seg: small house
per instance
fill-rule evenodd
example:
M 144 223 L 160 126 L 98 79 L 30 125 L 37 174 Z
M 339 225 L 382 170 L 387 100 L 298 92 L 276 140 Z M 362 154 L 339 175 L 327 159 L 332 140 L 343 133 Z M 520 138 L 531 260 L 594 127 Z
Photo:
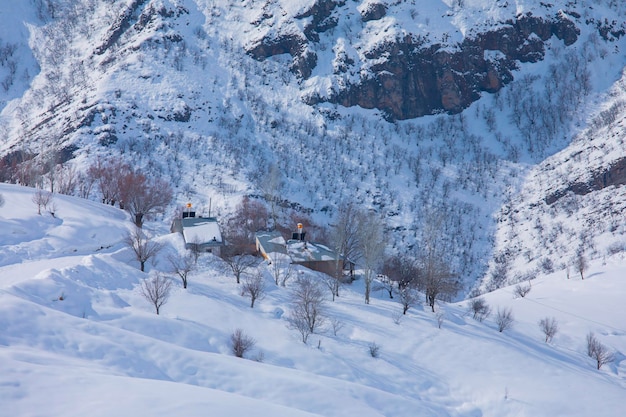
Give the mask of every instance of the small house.
M 218 222 L 215 217 L 197 217 L 194 211 L 187 210 L 183 212 L 181 218 L 175 219 L 171 227 L 171 231 L 181 233 L 185 242 L 186 249 L 194 250 L 202 252 L 209 252 L 219 256 L 221 248 L 224 244 Z
M 298 264 L 313 270 L 327 274 L 331 276 L 335 276 L 337 270 L 343 271 L 343 257 L 339 256 L 332 250 L 326 246 L 318 243 L 309 242 L 302 240 L 294 240 L 292 239 L 287 242 L 287 250 L 293 264 Z
M 264 232 L 257 232 L 256 238 L 257 251 L 267 260 L 271 260 L 274 256 L 270 255 L 276 253 L 288 255 L 293 264 L 301 265 L 310 269 L 330 275 L 334 276 L 338 268 L 342 271 L 347 267 L 352 277 L 354 269 L 354 265 L 350 262 L 345 262 L 343 258 L 334 251 L 323 244 L 306 241 L 305 238 L 306 234 L 303 229 L 301 224 L 298 224 L 297 231 L 292 234 L 292 238 L 286 241 L 278 231 Z

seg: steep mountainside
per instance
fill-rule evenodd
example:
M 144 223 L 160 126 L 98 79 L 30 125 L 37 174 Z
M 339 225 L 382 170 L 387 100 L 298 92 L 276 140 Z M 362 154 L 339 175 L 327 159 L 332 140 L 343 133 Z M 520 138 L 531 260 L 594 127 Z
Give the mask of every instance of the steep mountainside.
M 623 76 L 610 92 L 599 113 L 590 121 L 589 126 L 578 135 L 570 146 L 539 164 L 530 171 L 524 186 L 519 194 L 511 196 L 502 207 L 498 216 L 500 226 L 496 238 L 496 252 L 490 267 L 490 272 L 484 280 L 482 288 L 489 290 L 508 284 L 534 278 L 538 273 L 550 273 L 557 270 L 564 270 L 568 276 L 580 276 L 590 259 L 602 259 L 626 250 L 624 211 L 626 207 L 626 161 L 625 157 L 626 99 L 625 92 L 626 80 Z
M 418 247 L 424 224 L 440 218 L 439 240 L 450 256 L 452 268 L 465 280 L 467 290 L 485 274 L 496 240 L 498 255 L 504 251 L 494 217 L 504 202 L 513 201 L 524 182 L 531 166 L 566 148 L 575 136 L 583 142 L 587 119 L 603 109 L 602 102 L 624 66 L 624 4 L 614 1 L 497 1 L 285 0 L 263 1 L 206 0 L 156 0 L 68 1 L 34 0 L 5 8 L 0 15 L 0 147 L 2 179 L 34 185 L 33 167 L 63 162 L 83 172 L 98 156 L 118 155 L 145 170 L 170 180 L 176 187 L 179 203 L 192 199 L 201 208 L 211 202 L 215 215 L 227 216 L 241 195 L 260 196 L 269 171 L 280 173 L 282 217 L 294 208 L 310 213 L 319 221 L 328 222 L 340 201 L 350 200 L 380 213 L 386 220 L 392 252 Z M 565 183 L 537 198 L 554 198 L 569 189 Z M 612 142 L 615 136 L 606 135 L 594 140 Z

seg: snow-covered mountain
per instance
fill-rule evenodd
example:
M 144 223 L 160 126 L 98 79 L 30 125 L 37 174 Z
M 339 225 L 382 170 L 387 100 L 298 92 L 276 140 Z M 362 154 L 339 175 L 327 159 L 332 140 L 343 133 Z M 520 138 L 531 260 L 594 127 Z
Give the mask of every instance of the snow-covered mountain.
M 619 155 L 620 83 L 624 61 L 624 4 L 616 1 L 494 1 L 479 0 L 387 1 L 286 0 L 266 1 L 200 0 L 125 0 L 107 1 L 34 0 L 14 3 L 0 11 L 0 153 L 3 157 L 2 180 L 13 180 L 6 167 L 50 166 L 51 157 L 83 171 L 100 156 L 115 155 L 174 184 L 179 204 L 191 200 L 200 208 L 209 204 L 219 217 L 228 216 L 241 195 L 260 196 L 269 171 L 280 172 L 283 217 L 294 207 L 325 223 L 332 219 L 340 202 L 350 200 L 380 213 L 386 220 L 390 252 L 410 252 L 419 246 L 423 224 L 432 215 L 445 219 L 439 236 L 450 255 L 450 265 L 465 281 L 465 294 L 528 278 L 540 270 L 561 269 L 584 242 L 597 241 L 587 256 L 599 259 L 617 246 L 600 242 L 611 229 L 603 212 L 595 222 L 591 210 L 565 215 L 570 226 L 549 225 L 553 241 L 567 241 L 545 251 L 534 241 L 544 244 L 543 233 L 527 234 L 528 224 L 549 223 L 532 202 L 566 194 L 571 184 L 584 182 L 585 164 L 576 165 L 570 155 L 613 146 Z M 583 238 L 570 235 L 585 222 L 594 222 Z M 614 163 L 605 157 L 593 171 L 599 175 Z M 550 205 L 553 220 L 565 199 Z M 605 199 L 594 191 L 584 198 Z M 596 123 L 609 115 L 610 123 Z
M 514 287 L 506 287 L 483 296 L 494 312 L 482 322 L 474 319 L 467 309 L 468 303 L 437 303 L 435 315 L 428 306 L 412 306 L 404 317 L 398 298 L 390 299 L 385 291 L 374 291 L 370 305 L 363 304 L 363 281 L 343 287 L 335 302 L 327 298 L 324 313 L 327 318 L 325 329 L 316 331 L 304 345 L 298 332 L 288 326 L 294 279 L 284 287 L 274 284 L 270 269 L 264 262 L 258 266 L 268 291 L 252 308 L 233 277 L 212 254 L 202 254 L 185 290 L 175 274 L 169 274 L 168 257 L 186 252 L 180 234 L 167 232 L 167 224 L 149 221 L 144 230 L 164 247 L 141 273 L 132 251 L 121 241 L 132 225 L 126 212 L 80 198 L 58 195 L 54 197 L 55 215 L 37 213 L 33 188 L 0 184 L 5 203 L 0 209 L 0 391 L 3 415 L 20 416 L 207 416 L 415 416 L 576 416 L 620 417 L 626 392 L 625 365 L 626 337 L 624 303 L 626 257 L 620 252 L 601 262 L 591 262 L 583 281 L 575 273 L 568 279 L 562 271 L 537 277 L 524 298 L 514 298 Z M 174 280 L 171 296 L 156 316 L 154 307 L 141 296 L 140 284 L 158 271 Z M 595 361 L 587 356 L 586 337 L 591 332 L 616 358 L 597 371 Z M 237 327 L 257 341 L 242 359 L 233 356 L 229 339 Z M 548 344 L 537 322 L 545 318 L 555 320 L 559 330 Z M 514 319 L 513 327 L 498 333 L 496 312 L 511 309 Z M 299 274 L 319 278 L 301 268 Z

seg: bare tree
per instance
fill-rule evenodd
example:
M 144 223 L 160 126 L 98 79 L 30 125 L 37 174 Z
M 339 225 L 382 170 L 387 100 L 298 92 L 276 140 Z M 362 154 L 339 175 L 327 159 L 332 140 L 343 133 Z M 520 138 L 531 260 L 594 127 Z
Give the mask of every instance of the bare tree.
M 334 337 L 335 336 L 337 336 L 338 332 L 344 327 L 345 323 L 340 320 L 336 318 L 331 318 L 331 320 L 330 321 Z
M 181 278 L 183 284 L 183 288 L 186 289 L 188 284 L 188 274 L 195 269 L 195 263 L 193 254 L 187 254 L 183 256 L 177 254 L 168 256 L 168 259 L 173 272 Z
M 89 199 L 95 182 L 94 178 L 87 174 L 78 174 L 76 181 L 77 195 L 82 198 Z
M 428 251 L 422 261 L 417 282 L 418 288 L 425 293 L 427 303 L 435 313 L 435 303 L 437 299 L 449 300 L 457 294 L 460 286 L 456 279 L 456 275 L 451 273 L 443 255 L 432 251 Z
M 261 187 L 265 200 L 269 203 L 270 209 L 270 213 L 272 220 L 271 228 L 276 228 L 278 220 L 278 207 L 281 197 L 281 190 L 283 186 L 282 178 L 280 169 L 276 164 L 272 164 L 269 168 L 267 175 L 263 176 L 264 180 Z
M 148 215 L 163 211 L 171 201 L 173 197 L 172 189 L 167 182 L 161 179 L 157 178 L 150 179 L 140 172 L 131 171 L 120 177 L 119 196 L 120 206 L 129 212 L 133 221 L 137 227 L 142 227 L 144 218 Z
M 441 223 L 442 219 L 434 214 L 430 214 L 425 219 L 422 234 L 422 249 L 418 259 L 419 269 L 417 282 L 418 288 L 425 293 L 427 303 L 435 313 L 435 303 L 437 299 L 448 301 L 454 297 L 460 289 L 460 285 L 455 274 L 452 273 L 446 260 L 445 251 L 441 245 L 442 229 Z
M 333 275 L 327 275 L 324 279 L 324 283 L 331 293 L 332 301 L 334 301 L 339 295 L 339 291 L 343 283 L 342 279 L 338 277 L 336 273 L 331 274 Z
M 255 274 L 251 274 L 243 276 L 242 290 L 242 294 L 250 297 L 251 301 L 250 307 L 254 308 L 255 301 L 263 298 L 265 294 L 266 287 L 264 278 L 261 272 L 257 271 Z
M 58 164 L 57 167 L 57 171 L 56 173 L 58 185 L 57 188 L 59 194 L 73 195 L 78 183 L 79 178 L 75 167 L 71 165 L 65 164 Z
M 488 317 L 491 313 L 491 307 L 487 303 L 485 299 L 481 297 L 475 298 L 470 301 L 468 310 L 472 314 L 474 319 L 481 322 Z
M 343 203 L 338 210 L 338 215 L 331 229 L 330 238 L 332 247 L 337 255 L 335 263 L 335 270 L 332 276 L 333 280 L 328 282 L 331 290 L 333 302 L 339 294 L 339 289 L 343 279 L 343 267 L 346 262 L 357 262 L 360 257 L 360 223 L 361 217 L 356 207 L 349 203 Z
M 89 180 L 96 183 L 100 192 L 103 204 L 109 204 L 113 205 L 120 200 L 120 186 L 121 180 L 124 176 L 132 171 L 129 165 L 120 161 L 113 159 L 104 159 L 98 158 L 96 162 L 90 167 L 87 172 Z
M 272 274 L 274 281 L 276 285 L 286 286 L 286 282 L 293 276 L 294 272 L 293 265 L 289 256 L 285 254 L 275 252 L 270 254 L 269 253 L 270 261 L 268 266 Z
M 576 255 L 574 259 L 574 264 L 575 270 L 579 272 L 580 275 L 582 280 L 584 280 L 584 274 L 588 267 L 588 264 L 586 258 L 584 254 L 584 251 L 580 250 L 579 250 Z
M 554 317 L 551 318 L 547 317 L 540 320 L 538 324 L 545 336 L 545 342 L 550 343 L 558 331 L 558 323 Z
M 190 254 L 193 260 L 193 264 L 197 264 L 199 258 L 202 253 L 202 243 L 200 238 L 201 237 L 196 235 L 191 238 L 190 241 L 187 242 L 189 247 Z
M 291 310 L 288 319 L 290 327 L 299 331 L 301 335 L 303 343 L 307 342 L 309 336 L 321 327 L 325 321 L 325 301 L 322 289 L 318 283 L 311 278 L 302 276 L 297 279 L 291 292 Z
M 140 264 L 140 269 L 143 273 L 145 269 L 145 263 L 156 255 L 162 248 L 160 244 L 151 240 L 137 227 L 135 227 L 132 232 L 128 233 L 124 240 L 124 242 L 128 247 L 132 249 L 136 259 Z
M 382 262 L 384 250 L 383 237 L 383 224 L 380 218 L 376 215 L 374 213 L 361 215 L 361 219 L 359 227 L 359 234 L 360 252 L 363 266 L 364 274 L 365 291 L 364 295 L 366 304 L 370 304 L 370 296 L 373 279 L 376 275 L 376 271 L 380 266 Z
M 394 284 L 398 287 L 398 291 L 409 285 L 416 285 L 419 272 L 415 260 L 407 256 L 401 255 L 395 255 L 386 259 L 382 270 L 384 275 L 384 276 L 381 282 L 384 289 L 388 291 L 390 298 L 393 298 L 393 294 Z
M 414 306 L 418 304 L 419 300 L 419 295 L 416 289 L 412 285 L 408 285 L 399 289 L 399 300 L 403 308 L 402 314 L 405 315 L 409 308 Z
M 382 290 L 388 293 L 390 299 L 393 299 L 393 294 L 396 290 L 396 285 L 397 287 L 396 281 L 394 281 L 390 275 L 383 273 L 378 275 L 377 278 L 378 283 L 374 286 L 373 290 Z
M 242 329 L 237 328 L 231 335 L 230 338 L 231 349 L 234 355 L 239 358 L 243 358 L 245 353 L 252 349 L 256 343 L 255 339 L 245 334 Z
M 528 285 L 517 284 L 514 290 L 514 298 L 521 298 L 525 297 L 531 290 L 532 286 L 529 280 Z
M 43 175 L 47 180 L 50 187 L 50 193 L 55 193 L 55 185 L 57 180 L 59 168 L 61 161 L 60 153 L 57 151 L 53 151 L 48 154 L 46 159 L 43 163 L 42 169 Z
M 443 324 L 445 320 L 445 312 L 441 309 L 436 312 L 436 319 L 438 328 L 441 329 Z
M 45 210 L 53 198 L 53 193 L 39 189 L 33 194 L 32 200 L 37 206 L 38 211 L 38 215 L 41 215 L 42 206 Z
M 140 288 L 142 296 L 155 307 L 157 316 L 159 315 L 160 309 L 169 299 L 171 288 L 171 280 L 158 273 L 152 278 L 143 280 Z
M 241 276 L 247 271 L 257 265 L 258 261 L 256 258 L 251 255 L 245 254 L 239 254 L 231 247 L 225 246 L 221 251 L 222 259 L 235 276 L 238 285 L 241 281 Z
M 3 207 L 5 203 L 5 199 L 3 195 L 0 192 L 0 207 Z
M 503 309 L 498 308 L 496 318 L 495 320 L 498 327 L 498 331 L 501 332 L 510 328 L 511 328 L 514 322 L 514 318 L 512 314 L 512 310 L 509 308 L 501 308 Z
M 240 203 L 236 207 L 234 216 L 227 222 L 224 232 L 225 237 L 228 244 L 237 254 L 250 253 L 254 251 L 255 236 L 256 232 L 267 229 L 268 213 L 266 207 L 261 203 L 248 197 L 244 197 Z
M 596 362 L 597 367 L 598 371 L 603 365 L 613 362 L 615 357 L 614 353 L 610 351 L 608 347 L 599 342 L 595 336 L 591 331 L 586 337 L 587 343 L 587 353 L 589 357 L 593 358 Z

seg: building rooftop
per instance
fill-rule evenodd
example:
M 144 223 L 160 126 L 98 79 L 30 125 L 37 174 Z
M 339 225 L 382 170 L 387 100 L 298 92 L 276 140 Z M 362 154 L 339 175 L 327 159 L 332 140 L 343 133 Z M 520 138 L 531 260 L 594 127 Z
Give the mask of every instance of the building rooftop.
M 326 246 L 318 243 L 309 242 L 297 240 L 289 240 L 287 243 L 287 247 L 288 253 L 294 262 L 325 261 L 332 261 L 337 260 L 337 254 L 332 250 Z
M 182 219 L 182 232 L 186 243 L 206 243 L 215 242 L 215 244 L 222 244 L 222 238 L 217 219 L 213 217 L 188 217 Z
M 268 232 L 265 231 L 256 233 L 256 238 L 263 249 L 267 254 L 272 253 L 278 253 L 287 254 L 286 242 L 282 235 L 277 231 L 270 231 Z

